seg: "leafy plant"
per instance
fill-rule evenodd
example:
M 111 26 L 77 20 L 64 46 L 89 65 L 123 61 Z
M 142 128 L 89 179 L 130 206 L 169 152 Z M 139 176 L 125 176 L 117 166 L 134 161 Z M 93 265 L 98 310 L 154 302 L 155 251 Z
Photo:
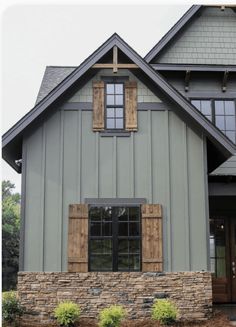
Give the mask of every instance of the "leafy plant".
M 58 323 L 62 326 L 68 327 L 73 326 L 74 326 L 75 322 L 78 321 L 81 313 L 80 307 L 75 303 L 71 302 L 63 302 L 58 304 L 54 311 L 54 315 Z
M 7 291 L 9 292 L 4 292 L 2 298 L 2 316 L 4 321 L 9 323 L 16 322 L 16 319 L 20 317 L 24 312 L 23 308 L 20 304 L 19 300 L 15 291 Z
M 111 306 L 102 310 L 99 315 L 99 327 L 119 327 L 121 322 L 125 317 L 126 316 L 126 312 L 124 308 L 122 306 L 114 305 L 112 306 Z
M 10 182 L 3 180 L 2 183 L 2 288 L 4 292 L 9 290 L 16 289 L 18 267 L 19 255 L 19 241 L 20 219 L 20 194 L 14 192 L 15 185 Z
M 152 309 L 152 319 L 159 321 L 162 324 L 164 324 L 168 325 L 176 321 L 177 316 L 178 312 L 177 308 L 176 308 L 175 304 L 170 301 L 165 299 L 160 299 L 162 300 L 158 300 L 153 304 Z

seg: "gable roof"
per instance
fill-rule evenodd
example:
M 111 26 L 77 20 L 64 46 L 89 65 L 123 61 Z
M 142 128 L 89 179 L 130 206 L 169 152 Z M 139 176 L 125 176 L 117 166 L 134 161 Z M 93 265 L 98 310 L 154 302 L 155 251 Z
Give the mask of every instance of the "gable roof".
M 190 20 L 199 10 L 202 6 L 200 5 L 193 5 L 177 22 L 161 39 L 147 54 L 143 59 L 149 63 L 176 35 Z
M 185 118 L 189 119 L 195 123 L 221 152 L 227 159 L 235 150 L 235 145 L 222 133 L 187 100 L 176 90 L 128 45 L 120 36 L 115 33 L 92 54 L 79 66 L 73 71 L 52 90 L 29 112 L 2 136 L 3 157 L 14 169 L 20 172 L 20 168 L 15 164 L 15 160 L 12 156 L 18 147 L 18 156 L 21 154 L 19 148 L 22 142 L 22 136 L 24 131 L 35 121 L 57 100 L 71 87 L 98 61 L 110 50 L 115 46 L 116 46 L 136 64 L 142 72 L 146 74 L 149 78 L 167 97 L 181 108 Z

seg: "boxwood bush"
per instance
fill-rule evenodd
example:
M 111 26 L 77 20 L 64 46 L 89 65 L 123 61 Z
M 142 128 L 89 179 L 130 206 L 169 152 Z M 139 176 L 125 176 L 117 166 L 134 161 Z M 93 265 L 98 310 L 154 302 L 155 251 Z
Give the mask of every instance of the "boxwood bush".
M 13 291 L 9 291 L 7 292 L 3 292 L 2 299 L 2 314 L 3 322 L 10 323 L 16 323 L 18 318 L 22 316 L 24 312 L 24 311 L 23 307 L 21 305 L 17 296 L 17 292 Z
M 159 321 L 162 324 L 168 325 L 171 324 L 176 321 L 178 311 L 174 303 L 169 300 L 163 299 L 162 299 L 155 301 L 155 302 L 152 307 L 152 319 L 155 320 Z
M 61 325 L 59 326 L 71 327 L 75 325 L 75 324 L 79 319 L 81 312 L 80 307 L 75 303 L 68 301 L 67 303 L 66 301 L 58 304 L 54 311 L 54 316 L 59 324 Z
M 121 321 L 125 318 L 126 314 L 126 313 L 125 309 L 122 306 L 114 305 L 112 306 L 111 306 L 102 310 L 99 315 L 99 327 L 119 327 L 121 323 Z

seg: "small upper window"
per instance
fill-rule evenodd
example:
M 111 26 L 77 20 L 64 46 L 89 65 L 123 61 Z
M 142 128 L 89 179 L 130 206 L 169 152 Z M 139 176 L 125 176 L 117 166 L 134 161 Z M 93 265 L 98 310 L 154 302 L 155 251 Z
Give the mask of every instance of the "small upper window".
M 124 84 L 122 83 L 106 83 L 105 100 L 106 107 L 105 114 L 105 123 L 106 129 L 124 129 Z

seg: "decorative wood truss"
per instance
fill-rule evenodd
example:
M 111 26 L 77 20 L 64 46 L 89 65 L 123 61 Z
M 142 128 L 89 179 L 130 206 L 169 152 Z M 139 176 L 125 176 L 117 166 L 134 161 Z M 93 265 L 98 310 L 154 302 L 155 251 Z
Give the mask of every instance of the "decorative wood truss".
M 113 49 L 113 63 L 98 63 L 93 65 L 93 68 L 111 68 L 113 69 L 113 73 L 117 73 L 119 68 L 126 69 L 137 69 L 138 67 L 138 65 L 130 63 L 118 63 L 118 50 L 117 46 L 114 46 Z

